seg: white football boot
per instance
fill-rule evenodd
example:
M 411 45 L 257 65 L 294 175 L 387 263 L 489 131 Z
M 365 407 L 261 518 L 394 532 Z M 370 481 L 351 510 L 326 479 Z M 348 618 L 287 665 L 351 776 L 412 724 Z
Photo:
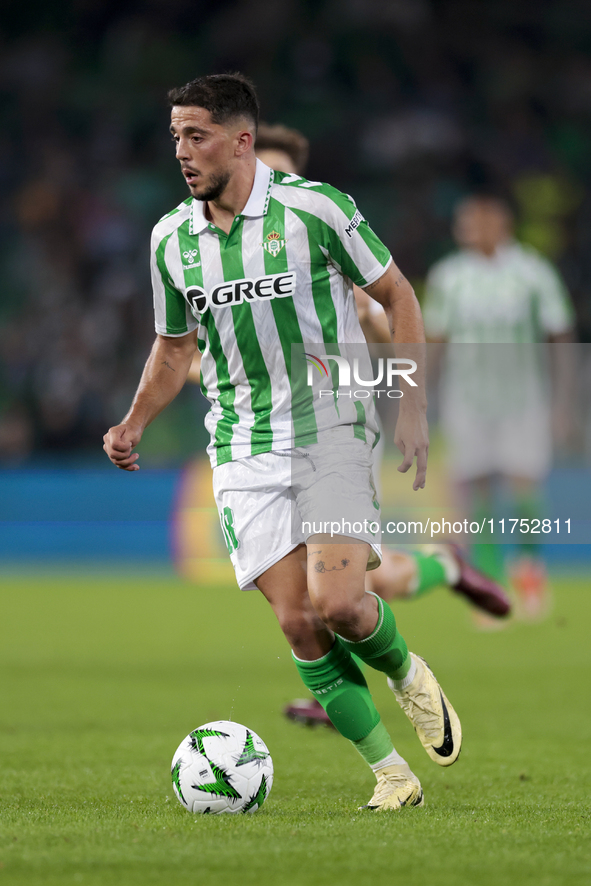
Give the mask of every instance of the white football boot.
M 398 810 L 403 807 L 422 806 L 424 802 L 422 789 L 419 781 L 409 768 L 407 763 L 388 766 L 376 771 L 377 784 L 373 795 L 369 803 L 359 809 L 386 810 Z
M 392 680 L 388 677 L 388 684 L 400 705 L 413 725 L 422 744 L 430 758 L 441 766 L 450 766 L 457 760 L 461 750 L 462 734 L 461 726 L 458 716 L 446 697 L 425 660 L 411 652 L 410 655 L 416 666 L 416 672 L 409 686 L 401 690 L 395 688 Z

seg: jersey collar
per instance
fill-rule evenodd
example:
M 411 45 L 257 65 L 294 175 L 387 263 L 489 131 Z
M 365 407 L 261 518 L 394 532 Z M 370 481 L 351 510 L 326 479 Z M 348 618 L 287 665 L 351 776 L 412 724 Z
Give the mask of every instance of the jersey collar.
M 273 179 L 273 170 L 268 167 L 257 158 L 255 176 L 253 186 L 248 201 L 241 214 L 247 218 L 254 218 L 261 217 L 267 214 Z
M 241 214 L 244 218 L 258 218 L 267 214 L 271 191 L 274 178 L 273 170 L 264 164 L 257 157 L 254 183 L 248 201 Z M 191 235 L 201 234 L 210 224 L 204 214 L 204 202 L 193 198 L 191 206 L 191 214 L 189 231 Z

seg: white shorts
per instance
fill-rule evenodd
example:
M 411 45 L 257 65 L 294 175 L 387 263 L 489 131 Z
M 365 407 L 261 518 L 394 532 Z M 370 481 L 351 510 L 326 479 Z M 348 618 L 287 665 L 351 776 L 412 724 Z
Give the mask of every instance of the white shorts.
M 519 413 L 488 419 L 461 408 L 450 409 L 443 417 L 442 423 L 448 449 L 448 463 L 452 477 L 457 481 L 466 481 L 496 474 L 525 478 L 535 481 L 542 481 L 550 470 L 552 458 L 552 447 L 549 412 L 542 407 L 532 406 Z
M 218 466 L 213 470 L 213 489 L 223 531 L 239 587 L 243 590 L 255 589 L 254 580 L 311 536 L 322 533 L 351 537 L 367 542 L 371 547 L 367 569 L 376 568 L 381 561 L 380 512 L 372 476 L 372 454 L 370 445 L 354 437 L 350 427 L 344 426 L 322 432 L 318 443 L 296 449 L 270 452 L 244 458 Z

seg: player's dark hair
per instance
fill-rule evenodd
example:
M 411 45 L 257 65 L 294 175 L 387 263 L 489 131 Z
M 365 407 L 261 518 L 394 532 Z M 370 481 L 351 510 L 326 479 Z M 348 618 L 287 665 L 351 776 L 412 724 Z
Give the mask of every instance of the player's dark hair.
M 244 118 L 251 120 L 256 130 L 259 118 L 259 105 L 255 88 L 251 81 L 239 73 L 201 76 L 180 87 L 169 90 L 168 97 L 170 106 L 194 106 L 203 108 L 210 112 L 212 123 L 224 124 L 233 119 Z
M 307 165 L 309 154 L 309 140 L 298 130 L 288 128 L 281 124 L 272 125 L 261 123 L 258 130 L 255 146 L 255 150 L 274 150 L 281 151 L 288 155 L 292 161 L 298 174 L 303 174 Z

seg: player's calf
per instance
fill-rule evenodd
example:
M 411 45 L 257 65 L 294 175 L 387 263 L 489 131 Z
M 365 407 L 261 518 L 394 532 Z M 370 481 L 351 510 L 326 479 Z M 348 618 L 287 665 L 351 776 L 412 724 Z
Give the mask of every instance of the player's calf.
M 389 684 L 401 706 L 411 721 L 425 749 L 431 758 L 440 765 L 449 766 L 458 758 L 461 746 L 461 727 L 459 719 L 424 660 L 409 652 L 405 642 L 397 630 L 394 616 L 388 605 L 377 597 L 379 610 L 378 622 L 373 632 L 364 641 L 354 642 L 341 638 L 344 646 L 370 666 L 387 674 Z

